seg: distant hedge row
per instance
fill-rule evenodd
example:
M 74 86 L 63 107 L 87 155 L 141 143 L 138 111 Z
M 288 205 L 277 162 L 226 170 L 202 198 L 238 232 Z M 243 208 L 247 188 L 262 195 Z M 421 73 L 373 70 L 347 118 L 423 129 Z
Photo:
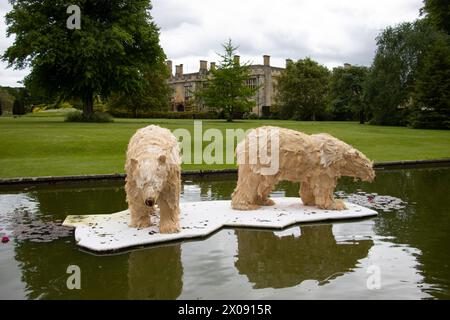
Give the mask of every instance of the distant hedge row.
M 126 110 L 110 110 L 109 113 L 117 118 L 155 118 L 178 119 L 219 119 L 219 114 L 215 112 L 179 112 L 169 111 L 165 112 L 161 111 L 143 111 L 139 112 L 135 115 Z

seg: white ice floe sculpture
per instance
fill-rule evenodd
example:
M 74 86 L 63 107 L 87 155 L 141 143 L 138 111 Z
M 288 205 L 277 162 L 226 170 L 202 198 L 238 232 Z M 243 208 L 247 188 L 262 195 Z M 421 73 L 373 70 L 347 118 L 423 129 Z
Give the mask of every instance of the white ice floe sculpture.
M 180 203 L 180 219 L 181 233 L 164 234 L 159 232 L 159 221 L 158 210 L 152 220 L 153 226 L 142 229 L 129 228 L 130 214 L 128 210 L 111 214 L 68 216 L 62 225 L 75 227 L 75 238 L 78 246 L 97 252 L 107 252 L 134 247 L 207 236 L 223 227 L 245 227 L 281 229 L 296 223 L 307 223 L 331 220 L 337 220 L 361 218 L 378 215 L 376 211 L 354 204 L 345 202 L 347 209 L 339 211 L 318 209 L 317 207 L 304 206 L 299 198 L 282 197 L 277 199 L 275 206 L 264 206 L 254 211 L 239 211 L 231 209 L 231 204 L 229 200 L 194 202 L 188 202 Z

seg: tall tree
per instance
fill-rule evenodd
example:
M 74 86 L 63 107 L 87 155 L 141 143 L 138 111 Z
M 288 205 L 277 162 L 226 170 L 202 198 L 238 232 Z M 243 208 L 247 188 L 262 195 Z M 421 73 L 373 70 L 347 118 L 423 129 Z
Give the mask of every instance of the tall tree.
M 424 0 L 424 6 L 421 10 L 421 14 L 426 13 L 426 18 L 434 25 L 448 34 L 450 34 L 450 1 L 446 0 Z
M 83 102 L 83 112 L 86 117 L 92 116 L 94 99 L 96 95 L 108 96 L 111 92 L 121 92 L 132 95 L 142 91 L 145 86 L 144 73 L 150 72 L 155 64 L 165 59 L 163 51 L 159 44 L 159 34 L 150 14 L 151 4 L 149 0 L 73 0 L 70 4 L 79 6 L 81 14 L 81 28 L 69 29 L 67 20 L 71 18 L 67 11 L 67 1 L 55 0 L 10 0 L 13 8 L 6 16 L 7 29 L 8 35 L 16 34 L 14 44 L 5 51 L 3 59 L 16 68 L 31 67 L 31 72 L 27 79 L 51 93 L 58 92 L 65 98 L 80 98 Z
M 418 128 L 450 129 L 450 36 L 441 32 L 433 41 L 431 46 L 427 51 L 418 72 L 414 95 L 414 111 L 411 116 L 411 126 Z
M 251 107 L 255 105 L 253 98 L 258 88 L 252 88 L 246 85 L 246 81 L 250 79 L 250 63 L 245 63 L 241 64 L 235 57 L 235 53 L 238 47 L 233 46 L 232 41 L 230 40 L 222 45 L 225 51 L 223 55 L 220 54 L 221 60 L 217 69 L 211 71 L 211 76 L 204 87 L 194 92 L 195 97 L 210 108 L 225 112 L 228 121 L 232 121 L 234 112 L 244 112 L 249 111 Z
M 436 32 L 429 24 L 424 21 L 420 20 L 413 23 L 406 22 L 394 27 L 387 27 L 377 38 L 377 51 L 366 82 L 365 89 L 365 97 L 369 106 L 372 118 L 371 120 L 373 124 L 396 125 L 405 125 L 407 121 L 407 115 L 412 104 L 412 98 L 417 71 L 419 65 L 423 55 L 430 43 L 432 35 Z
M 358 119 L 362 125 L 365 121 L 365 117 L 363 95 L 364 82 L 366 79 L 368 68 L 363 66 L 356 66 L 346 65 L 348 66 L 334 68 L 332 72 L 330 83 L 330 94 L 331 112 L 335 120 L 353 120 Z
M 283 118 L 295 118 L 299 120 L 315 120 L 320 115 L 324 113 L 327 104 L 330 74 L 330 72 L 326 67 L 321 65 L 309 58 L 305 58 L 294 63 L 290 63 L 279 78 L 277 87 L 278 91 L 277 97 L 277 101 L 280 107 L 280 113 Z

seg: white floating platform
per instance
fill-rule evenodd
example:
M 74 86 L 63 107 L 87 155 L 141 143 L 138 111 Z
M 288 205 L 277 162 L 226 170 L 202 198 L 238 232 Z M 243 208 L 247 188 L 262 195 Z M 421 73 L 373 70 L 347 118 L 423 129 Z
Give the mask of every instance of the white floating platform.
M 378 215 L 376 211 L 354 204 L 346 202 L 347 210 L 340 211 L 328 210 L 322 210 L 315 207 L 304 206 L 298 197 L 272 198 L 277 203 L 273 206 L 267 206 L 251 211 L 242 211 L 232 210 L 230 200 L 224 201 L 180 202 L 180 219 L 182 232 L 174 234 L 159 234 L 159 216 L 152 216 L 153 227 L 142 229 L 129 228 L 128 224 L 130 219 L 128 210 L 111 214 L 68 216 L 62 225 L 75 227 L 75 239 L 78 245 L 87 249 L 100 252 L 113 251 L 132 247 L 206 236 L 223 227 L 247 227 L 280 229 L 296 223 L 304 223 L 331 220 L 353 219 Z

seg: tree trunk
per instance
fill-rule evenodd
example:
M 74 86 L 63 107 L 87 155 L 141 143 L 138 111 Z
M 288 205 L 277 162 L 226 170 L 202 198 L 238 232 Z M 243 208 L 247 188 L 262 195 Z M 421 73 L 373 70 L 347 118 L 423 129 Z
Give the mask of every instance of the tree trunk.
M 230 108 L 228 111 L 227 123 L 228 122 L 232 122 L 233 120 L 233 108 Z
M 88 118 L 88 117 L 92 116 L 92 115 L 94 111 L 93 109 L 94 99 L 92 91 L 87 91 L 83 99 L 83 113 L 84 117 Z
M 365 122 L 365 117 L 364 108 L 361 108 L 359 114 L 359 122 L 360 124 L 364 124 Z

